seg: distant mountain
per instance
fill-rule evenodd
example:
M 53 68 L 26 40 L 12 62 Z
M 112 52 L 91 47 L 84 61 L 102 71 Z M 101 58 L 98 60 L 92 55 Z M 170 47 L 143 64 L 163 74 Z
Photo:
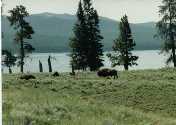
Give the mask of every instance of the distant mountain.
M 76 22 L 76 18 L 74 15 L 64 14 L 43 13 L 39 14 L 34 14 L 27 18 L 27 19 L 33 27 L 35 31 L 35 34 L 33 35 L 33 39 L 31 40 L 30 41 L 35 48 L 37 53 L 38 52 L 64 52 L 69 51 L 69 38 L 74 35 L 73 34 L 72 30 L 75 22 Z M 132 24 L 131 25 L 132 31 L 137 45 L 135 49 L 142 50 L 160 49 L 161 42 L 158 40 L 153 38 L 153 37 L 156 33 L 155 24 L 154 22 L 148 22 L 150 23 Z M 104 46 L 104 50 L 111 50 L 113 44 L 113 40 L 118 37 L 118 22 L 114 20 L 108 18 L 102 17 L 100 17 L 100 24 L 102 35 L 104 36 L 104 40 L 102 42 Z M 10 25 L 6 17 L 7 16 L 2 16 L 2 29 L 3 33 L 2 48 L 5 49 L 15 50 L 16 49 L 16 45 L 13 40 L 14 38 L 14 33 L 15 33 L 13 29 Z

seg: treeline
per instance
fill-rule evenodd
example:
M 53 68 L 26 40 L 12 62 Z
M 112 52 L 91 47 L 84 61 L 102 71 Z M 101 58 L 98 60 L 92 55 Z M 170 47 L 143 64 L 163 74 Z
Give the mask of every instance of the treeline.
M 101 42 L 103 38 L 101 34 L 99 23 L 99 18 L 98 14 L 96 10 L 93 6 L 92 0 L 80 0 L 78 5 L 77 16 L 77 20 L 73 28 L 74 36 L 70 38 L 70 44 L 71 52 L 70 56 L 71 60 L 70 64 L 72 68 L 72 73 L 76 70 L 80 70 L 84 71 L 88 70 L 93 71 L 99 70 L 98 69 L 103 66 L 103 46 Z M 3 63 L 9 68 L 9 72 L 12 73 L 11 66 L 15 65 L 17 60 L 21 71 L 23 74 L 24 59 L 27 53 L 34 51 L 34 49 L 31 44 L 24 41 L 27 39 L 32 39 L 32 34 L 34 34 L 34 30 L 30 25 L 25 19 L 29 14 L 24 6 L 21 5 L 9 11 L 10 15 L 8 19 L 16 31 L 15 39 L 14 40 L 19 46 L 19 54 L 16 58 L 13 54 L 6 50 L 4 50 L 3 54 L 5 57 Z M 162 18 L 161 19 L 156 26 L 158 34 L 154 34 L 155 37 L 161 38 L 164 42 L 162 47 L 161 52 L 169 54 L 169 58 L 166 62 L 167 64 L 172 62 L 176 68 L 176 20 L 176 0 L 163 0 L 161 6 L 159 6 L 159 14 Z M 136 44 L 134 40 L 128 19 L 127 15 L 125 15 L 120 19 L 119 29 L 120 33 L 118 37 L 114 40 L 114 44 L 112 47 L 114 52 L 107 54 L 107 55 L 111 61 L 113 67 L 123 65 L 125 70 L 128 70 L 132 66 L 137 65 L 137 61 L 139 57 L 135 56 L 132 52 Z M 52 72 L 51 62 L 49 61 L 52 57 L 48 57 L 49 72 Z M 39 60 L 39 68 L 42 73 L 43 71 L 42 64 Z

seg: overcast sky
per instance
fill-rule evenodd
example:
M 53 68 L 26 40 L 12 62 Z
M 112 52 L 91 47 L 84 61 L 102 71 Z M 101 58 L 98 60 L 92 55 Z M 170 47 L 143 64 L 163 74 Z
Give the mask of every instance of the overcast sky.
M 125 14 L 127 14 L 131 23 L 140 23 L 152 21 L 156 21 L 159 19 L 158 12 L 158 7 L 161 3 L 162 0 L 93 0 L 93 5 L 97 10 L 99 14 L 99 15 L 113 19 L 118 20 Z M 4 2 L 4 14 L 7 14 L 9 9 L 11 9 L 17 5 L 21 4 L 27 7 L 27 10 L 32 14 L 37 13 L 50 12 L 54 13 L 63 14 L 61 13 L 75 14 L 77 9 L 78 3 L 79 0 L 3 0 Z

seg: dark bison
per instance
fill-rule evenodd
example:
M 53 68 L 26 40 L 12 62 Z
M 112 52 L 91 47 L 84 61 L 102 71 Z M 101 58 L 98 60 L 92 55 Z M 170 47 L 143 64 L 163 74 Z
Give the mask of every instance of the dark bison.
M 21 79 L 29 80 L 32 79 L 36 79 L 36 77 L 32 75 L 24 75 L 19 78 Z
M 118 74 L 117 70 L 111 69 L 113 70 L 109 69 L 105 68 L 106 69 L 102 69 L 97 72 L 97 75 L 100 77 L 110 77 L 108 76 L 113 77 L 114 77 L 114 79 L 118 78 Z
M 54 77 L 59 77 L 59 73 L 57 72 L 55 72 L 51 75 Z

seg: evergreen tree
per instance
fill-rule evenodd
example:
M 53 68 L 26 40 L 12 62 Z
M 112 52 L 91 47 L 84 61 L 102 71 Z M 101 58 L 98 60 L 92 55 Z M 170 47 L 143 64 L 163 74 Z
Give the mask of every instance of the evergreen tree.
M 113 49 L 114 53 L 113 54 L 109 54 L 107 55 L 110 59 L 112 63 L 113 68 L 114 67 L 118 65 L 123 65 L 126 71 L 127 70 L 129 69 L 129 66 L 137 65 L 136 60 L 137 62 L 138 57 L 137 56 L 133 56 L 132 51 L 133 50 L 134 50 L 135 45 L 136 45 L 132 37 L 132 34 L 129 22 L 128 23 L 128 18 L 125 14 L 125 16 L 121 18 L 121 23 L 120 21 L 119 27 L 120 33 L 119 38 L 114 41 Z
M 73 29 L 74 35 L 75 36 L 70 39 L 70 46 L 72 49 L 71 58 L 72 58 L 71 62 L 71 66 L 75 68 L 73 69 L 80 70 L 86 70 L 87 66 L 88 66 L 87 63 L 86 55 L 88 50 L 87 51 L 87 46 L 85 45 L 87 45 L 85 40 L 86 38 L 86 23 L 84 15 L 84 11 L 83 8 L 82 3 L 80 0 L 79 5 L 77 13 L 77 21 Z
M 74 36 L 71 40 L 70 45 L 72 49 L 72 53 L 71 55 L 72 59 L 71 64 L 76 68 L 74 69 L 79 69 L 86 70 L 88 67 L 92 71 L 99 69 L 102 65 L 103 66 L 102 60 L 103 52 L 102 47 L 104 46 L 99 42 L 104 38 L 100 35 L 99 22 L 99 18 L 96 10 L 92 7 L 92 3 L 91 0 L 83 0 L 83 4 L 80 0 L 77 15 L 77 22 L 74 27 L 73 32 L 74 30 Z
M 158 22 L 156 26 L 158 30 L 158 36 L 160 36 L 164 41 L 164 45 L 162 49 L 162 52 L 165 52 L 170 54 L 169 58 L 168 58 L 166 63 L 169 64 L 167 63 L 173 62 L 175 68 L 176 66 L 176 51 L 175 53 L 176 45 L 176 1 L 174 0 L 164 0 L 162 1 L 163 5 L 158 8 L 160 8 L 159 12 L 162 17 L 162 19 Z
M 25 42 L 24 43 L 24 39 L 32 39 L 31 35 L 34 33 L 33 29 L 30 25 L 25 19 L 25 18 L 29 16 L 29 13 L 27 12 L 25 7 L 21 5 L 20 6 L 16 6 L 16 8 L 13 8 L 13 9 L 9 11 L 10 15 L 8 18 L 9 22 L 10 20 L 11 26 L 14 26 L 14 28 L 17 32 L 16 31 L 15 41 L 20 44 L 20 59 L 19 64 L 21 68 L 21 71 L 23 74 L 24 59 L 27 51 L 28 52 L 32 52 L 34 49 L 29 43 Z
M 85 13 L 87 21 L 87 25 L 88 29 L 86 35 L 87 33 L 88 40 L 87 38 L 88 42 L 88 50 L 87 57 L 88 65 L 91 71 L 93 71 L 98 70 L 102 65 L 103 67 L 103 61 L 102 57 L 103 55 L 103 51 L 102 47 L 103 47 L 102 43 L 100 41 L 104 38 L 100 35 L 99 18 L 97 11 L 93 8 L 91 0 L 84 0 L 84 3 Z
M 16 63 L 17 58 L 13 55 L 12 54 L 10 51 L 6 50 L 2 50 L 2 54 L 4 58 L 2 60 L 2 64 L 8 67 L 10 75 L 12 72 L 12 71 L 11 67 L 15 65 Z

